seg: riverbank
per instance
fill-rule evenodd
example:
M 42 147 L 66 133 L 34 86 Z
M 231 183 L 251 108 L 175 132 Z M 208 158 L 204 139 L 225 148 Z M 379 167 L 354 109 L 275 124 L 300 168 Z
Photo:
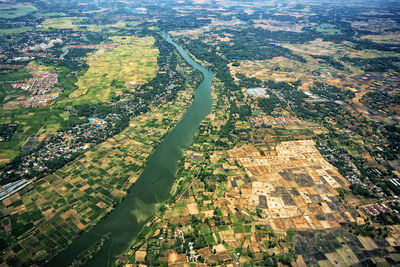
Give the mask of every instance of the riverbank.
M 122 132 L 95 146 L 74 161 L 68 164 L 54 173 L 41 179 L 23 190 L 11 198 L 9 206 L 5 202 L 2 212 L 7 216 L 7 210 L 14 211 L 11 216 L 13 233 L 20 229 L 14 226 L 16 218 L 34 220 L 35 224 L 32 229 L 21 232 L 21 236 L 3 254 L 4 258 L 16 258 L 21 262 L 41 262 L 41 264 L 68 246 L 74 240 L 83 235 L 94 227 L 108 218 L 116 206 L 120 204 L 133 187 L 146 165 L 149 158 L 167 135 L 177 124 L 193 101 L 194 90 L 203 77 L 197 73 L 180 59 L 181 65 L 180 73 L 186 77 L 186 84 L 182 84 L 186 90 L 179 91 L 173 101 L 165 102 L 153 107 L 146 113 L 132 118 L 127 128 Z M 24 209 L 13 209 L 15 203 L 21 203 Z M 21 226 L 20 232 L 27 229 Z
M 175 180 L 178 160 L 182 158 L 182 152 L 187 146 L 191 144 L 195 133 L 202 120 L 209 112 L 211 108 L 211 103 L 210 88 L 213 74 L 192 60 L 186 52 L 168 38 L 168 42 L 172 43 L 184 59 L 193 67 L 203 73 L 204 78 L 197 88 L 193 103 L 176 126 L 164 139 L 158 147 L 156 151 L 151 155 L 143 172 L 124 200 L 115 209 L 110 215 L 97 225 L 90 231 L 72 243 L 70 247 L 63 251 L 52 260 L 50 266 L 56 266 L 72 260 L 86 247 L 95 242 L 105 233 L 110 232 L 112 233 L 110 240 L 106 241 L 100 251 L 87 264 L 87 266 L 102 266 L 107 265 L 107 262 L 113 262 L 128 246 L 131 241 L 139 232 L 147 219 L 154 214 L 160 203 L 167 199 L 170 193 L 170 189 Z M 135 135 L 139 134 L 153 134 L 135 126 L 133 130 Z M 174 103 L 169 103 L 169 109 L 185 111 Z M 153 122 L 150 122 L 153 130 L 158 128 Z M 192 101 L 186 100 L 185 105 Z M 163 116 L 160 116 L 161 121 Z

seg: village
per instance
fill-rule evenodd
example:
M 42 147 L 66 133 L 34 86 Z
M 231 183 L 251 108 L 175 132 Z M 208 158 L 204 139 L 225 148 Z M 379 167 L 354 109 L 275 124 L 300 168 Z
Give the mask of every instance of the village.
M 18 88 L 29 93 L 29 95 L 24 95 L 20 96 L 15 100 L 7 102 L 3 107 L 4 110 L 9 110 L 18 108 L 21 106 L 27 108 L 36 107 L 40 107 L 47 104 L 52 104 L 54 99 L 55 99 L 61 94 L 63 90 L 55 86 L 58 84 L 58 77 L 57 73 L 53 70 L 36 70 L 33 64 L 29 69 L 33 76 L 33 79 L 14 81 L 9 81 L 13 88 Z
M 358 3 L 261 1 L 167 1 L 161 5 L 146 1 L 61 1 L 54 3 L 11 0 L 0 5 L 0 111 L 2 115 L 0 125 L 0 266 L 45 265 L 66 253 L 70 265 L 92 265 L 108 256 L 108 265 L 123 266 L 388 266 L 400 266 L 400 187 L 399 70 L 398 6 L 373 1 L 367 5 Z M 179 141 L 189 136 L 186 146 L 179 147 L 176 160 L 173 149 L 168 149 L 166 159 L 175 159 L 166 169 L 151 161 L 174 130 L 192 103 L 200 103 L 205 95 L 194 96 L 203 76 L 165 39 L 167 35 L 196 62 L 212 72 L 211 111 L 193 131 L 185 131 Z M 133 196 L 126 216 L 115 224 L 118 230 L 128 227 L 130 239 L 119 245 L 118 239 L 129 235 L 113 230 L 92 238 L 91 228 L 100 233 L 104 223 L 110 222 L 124 200 Z M 81 235 L 91 237 L 75 256 L 74 245 Z M 147 176 L 146 165 L 158 171 Z M 158 184 L 165 192 L 158 194 Z

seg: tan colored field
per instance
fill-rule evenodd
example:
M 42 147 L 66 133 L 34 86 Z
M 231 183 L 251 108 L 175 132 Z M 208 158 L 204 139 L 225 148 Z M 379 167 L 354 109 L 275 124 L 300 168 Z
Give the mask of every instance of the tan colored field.
M 310 25 L 302 24 L 296 24 L 269 19 L 264 19 L 262 20 L 253 20 L 254 24 L 254 27 L 265 29 L 272 31 L 284 31 L 301 32 L 303 27 L 308 26 Z
M 125 22 L 120 21 L 114 24 L 106 25 L 84 24 L 83 21 L 87 18 L 85 17 L 60 17 L 56 18 L 49 18 L 45 20 L 42 24 L 42 28 L 39 29 L 42 30 L 47 30 L 51 28 L 54 29 L 65 29 L 80 30 L 98 32 L 106 29 L 110 27 L 118 28 L 122 28 L 126 26 Z
M 312 229 L 322 229 L 340 227 L 340 223 L 355 219 L 349 214 L 341 216 L 340 212 L 346 211 L 342 204 L 337 199 L 337 189 L 348 187 L 348 182 L 339 174 L 337 170 L 324 159 L 316 148 L 314 142 L 310 140 L 303 141 L 291 141 L 279 143 L 273 151 L 264 151 L 249 144 L 228 151 L 228 160 L 232 165 L 237 163 L 243 167 L 252 182 L 244 182 L 244 186 L 240 188 L 241 197 L 234 197 L 239 189 L 235 187 L 229 194 L 228 201 L 236 207 L 250 209 L 262 209 L 272 229 L 277 230 L 295 229 L 299 230 Z
M 360 38 L 365 39 L 367 39 L 377 43 L 390 44 L 400 44 L 400 35 L 398 34 L 386 34 L 382 35 L 365 35 Z
M 59 18 L 51 18 L 47 19 L 42 23 L 42 27 L 45 29 L 53 28 L 54 29 L 77 29 L 78 25 L 77 24 L 82 22 L 85 18 L 86 17 L 63 17 Z
M 109 51 L 99 51 L 89 57 L 88 61 L 89 69 L 83 76 L 81 76 L 76 84 L 79 88 L 70 94 L 70 98 L 77 98 L 74 102 L 99 100 L 104 102 L 110 99 L 114 95 L 119 95 L 123 88 L 134 88 L 134 86 L 142 84 L 155 77 L 158 68 L 157 59 L 159 53 L 158 49 L 154 47 L 154 37 L 148 37 L 140 38 L 134 37 L 112 37 L 111 39 L 117 47 Z
M 400 56 L 400 53 L 371 50 L 365 50 L 357 51 L 350 47 L 347 43 L 335 44 L 331 42 L 326 42 L 321 39 L 317 39 L 303 45 L 295 44 L 279 44 L 284 47 L 305 58 L 308 63 L 304 63 L 283 57 L 276 57 L 268 60 L 252 61 L 241 61 L 240 67 L 235 67 L 230 64 L 231 73 L 234 77 L 237 72 L 242 73 L 249 77 L 256 77 L 262 80 L 268 80 L 292 82 L 300 79 L 304 83 L 298 89 L 308 90 L 313 85 L 314 81 L 323 81 L 329 84 L 355 91 L 361 91 L 367 88 L 387 85 L 389 83 L 382 83 L 383 80 L 392 81 L 391 84 L 395 84 L 398 80 L 396 76 L 389 73 L 369 75 L 360 69 L 344 62 L 340 62 L 345 66 L 345 70 L 339 70 L 327 64 L 322 60 L 311 57 L 311 55 L 331 55 L 335 60 L 339 61 L 342 56 L 365 58 Z

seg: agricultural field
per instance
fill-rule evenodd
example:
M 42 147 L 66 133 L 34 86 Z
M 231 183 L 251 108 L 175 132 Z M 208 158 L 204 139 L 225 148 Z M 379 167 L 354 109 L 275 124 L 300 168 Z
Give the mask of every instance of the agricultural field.
M 0 9 L 0 18 L 5 19 L 11 19 L 21 17 L 36 11 L 38 9 L 37 8 L 31 5 L 17 5 L 13 6 L 10 6 L 3 8 Z
M 321 32 L 326 34 L 329 35 L 340 35 L 341 33 L 340 29 L 337 29 L 335 25 L 327 24 L 322 24 L 318 26 L 317 25 L 316 30 L 317 32 Z
M 0 29 L 0 35 L 16 34 L 31 31 L 33 30 L 33 27 L 23 27 L 19 28 L 4 29 Z
M 269 60 L 261 61 L 241 61 L 240 66 L 236 66 L 230 65 L 231 73 L 234 78 L 237 73 L 242 73 L 249 77 L 254 77 L 265 81 L 272 80 L 279 82 L 291 82 L 302 81 L 299 89 L 307 91 L 314 86 L 316 81 L 323 81 L 328 84 L 354 92 L 356 97 L 352 100 L 356 106 L 358 111 L 371 119 L 375 121 L 388 121 L 388 119 L 383 117 L 378 114 L 373 112 L 371 108 L 367 107 L 359 101 L 369 92 L 385 91 L 392 95 L 397 95 L 399 92 L 398 87 L 400 84 L 399 74 L 395 71 L 381 72 L 373 72 L 369 70 L 375 67 L 382 64 L 373 62 L 389 61 L 387 59 L 392 59 L 400 58 L 400 54 L 395 52 L 371 50 L 373 49 L 356 50 L 346 43 L 337 44 L 317 39 L 302 45 L 286 44 L 281 44 L 282 46 L 290 49 L 305 58 L 308 61 L 305 63 L 284 57 L 275 57 Z M 364 59 L 366 63 L 354 64 L 350 62 L 356 62 L 360 59 Z M 344 60 L 344 58 L 349 58 L 349 60 Z
M 266 19 L 262 20 L 253 20 L 254 24 L 254 27 L 265 29 L 272 31 L 284 31 L 297 32 L 301 32 L 303 27 L 312 25 L 310 24 L 297 24 L 293 25 L 292 23 L 279 21 L 269 19 Z
M 98 51 L 89 57 L 88 61 L 89 69 L 84 75 L 80 77 L 77 83 L 78 89 L 71 93 L 70 97 L 74 104 L 81 103 L 92 103 L 98 101 L 104 102 L 121 93 L 123 88 L 127 88 L 132 91 L 136 86 L 143 84 L 154 77 L 158 68 L 157 63 L 158 49 L 154 47 L 154 39 L 150 37 L 141 38 L 131 37 L 113 37 L 111 42 L 117 46 L 109 51 Z
M 79 24 L 87 18 L 83 17 L 61 17 L 59 18 L 49 18 L 45 20 L 42 24 L 42 29 L 46 30 L 53 29 L 71 29 L 76 30 L 79 28 Z
M 32 62 L 24 68 L 16 72 L 10 73 L 1 77 L 0 86 L 0 99 L 2 106 L 0 113 L 0 124 L 11 123 L 17 123 L 18 129 L 9 141 L 0 143 L 0 147 L 2 150 L 2 160 L 0 164 L 8 162 L 14 158 L 23 151 L 27 151 L 35 147 L 43 141 L 47 140 L 51 135 L 55 134 L 65 120 L 60 115 L 63 111 L 62 109 L 54 108 L 47 106 L 29 108 L 21 107 L 18 104 L 32 97 L 29 90 L 25 91 L 13 86 L 14 81 L 29 80 L 48 72 L 49 71 L 54 71 L 55 67 L 44 66 L 38 65 L 36 62 Z M 3 107 L 12 106 L 17 109 L 8 110 Z M 40 87 L 38 91 L 43 90 Z M 57 72 L 62 70 L 57 69 Z
M 397 34 L 380 34 L 378 35 L 364 35 L 360 38 L 373 41 L 377 43 L 388 44 L 400 44 L 400 36 Z
M 236 185 L 241 183 L 242 198 L 237 203 L 234 196 L 239 192 L 235 187 L 230 193 L 232 197 L 228 200 L 232 205 L 254 210 L 261 209 L 265 218 L 269 218 L 269 223 L 274 231 L 294 229 L 298 230 L 331 228 L 340 227 L 341 222 L 350 221 L 355 222 L 355 218 L 349 214 L 345 216 L 338 214 L 345 211 L 344 207 L 335 199 L 338 195 L 338 189 L 348 187 L 347 181 L 330 164 L 325 161 L 314 145 L 312 141 L 306 140 L 302 141 L 291 141 L 279 143 L 274 150 L 264 150 L 262 146 L 256 147 L 249 145 L 229 151 L 228 162 L 232 165 L 239 161 L 252 183 L 239 178 L 234 180 Z M 329 213 L 330 219 L 325 216 Z
M 102 217 L 112 210 L 113 206 L 119 203 L 132 185 L 136 181 L 144 167 L 144 163 L 165 134 L 178 122 L 191 102 L 191 95 L 194 89 L 179 92 L 176 100 L 154 108 L 149 112 L 132 119 L 129 126 L 121 133 L 94 147 L 78 158 L 52 174 L 45 177 L 3 201 L 0 213 L 6 216 L 1 220 L 2 228 L 0 232 L 2 243 L 6 242 L 8 247 L 2 257 L 3 260 L 12 258 L 25 262 L 31 260 L 38 261 L 52 256 L 71 242 L 82 231 L 97 223 Z M 13 229 L 11 233 L 8 229 Z
M 39 30 L 44 31 L 48 31 L 52 29 L 68 29 L 76 31 L 83 31 L 100 32 L 102 31 L 115 32 L 115 30 L 109 28 L 123 28 L 128 24 L 122 21 L 114 23 L 115 24 L 104 25 L 86 24 L 85 21 L 88 17 L 62 17 L 64 13 L 49 13 L 45 14 L 37 15 L 47 18 L 42 24 Z
M 348 190 L 349 182 L 329 163 L 323 158 L 312 140 L 286 141 L 322 133 L 328 131 L 317 124 L 308 122 L 298 125 L 278 125 L 271 127 L 251 128 L 252 142 L 240 141 L 231 149 L 218 149 L 217 140 L 227 141 L 218 135 L 225 122 L 229 105 L 217 79 L 214 84 L 212 112 L 202 123 L 193 145 L 186 151 L 178 172 L 177 179 L 172 191 L 172 196 L 149 221 L 118 263 L 145 264 L 187 264 L 191 262 L 198 264 L 235 264 L 250 265 L 255 263 L 265 266 L 273 262 L 290 263 L 294 266 L 343 264 L 349 262 L 356 264 L 364 260 L 380 260 L 380 256 L 388 256 L 397 244 L 395 240 L 399 233 L 395 226 L 392 231 L 374 230 L 390 234 L 371 237 L 351 234 L 345 227 L 353 224 L 357 232 L 368 218 L 358 207 L 369 203 L 348 195 L 343 201 L 339 195 Z M 380 246 L 385 249 L 378 255 L 376 254 Z M 188 250 L 191 256 L 185 255 Z

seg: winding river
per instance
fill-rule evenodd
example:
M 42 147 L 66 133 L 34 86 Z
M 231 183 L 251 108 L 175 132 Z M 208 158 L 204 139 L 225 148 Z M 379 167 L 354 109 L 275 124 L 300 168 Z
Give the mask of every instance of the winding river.
M 128 247 L 131 241 L 135 238 L 142 228 L 147 219 L 155 213 L 157 204 L 165 200 L 169 197 L 171 188 L 176 178 L 177 167 L 178 161 L 183 157 L 183 150 L 189 146 L 193 141 L 194 135 L 204 117 L 211 111 L 211 86 L 213 75 L 214 74 L 193 60 L 184 49 L 167 36 L 166 40 L 175 47 L 182 57 L 194 68 L 202 72 L 204 78 L 197 88 L 195 93 L 194 102 L 177 125 L 164 139 L 155 152 L 151 155 L 143 172 L 126 197 L 106 218 L 88 232 L 74 241 L 71 245 L 56 256 L 49 262 L 48 266 L 66 266 L 76 258 L 79 254 L 97 241 L 105 234 L 110 232 L 113 235 L 106 241 L 101 249 L 85 266 L 108 266 L 112 264 L 118 256 L 122 254 Z

